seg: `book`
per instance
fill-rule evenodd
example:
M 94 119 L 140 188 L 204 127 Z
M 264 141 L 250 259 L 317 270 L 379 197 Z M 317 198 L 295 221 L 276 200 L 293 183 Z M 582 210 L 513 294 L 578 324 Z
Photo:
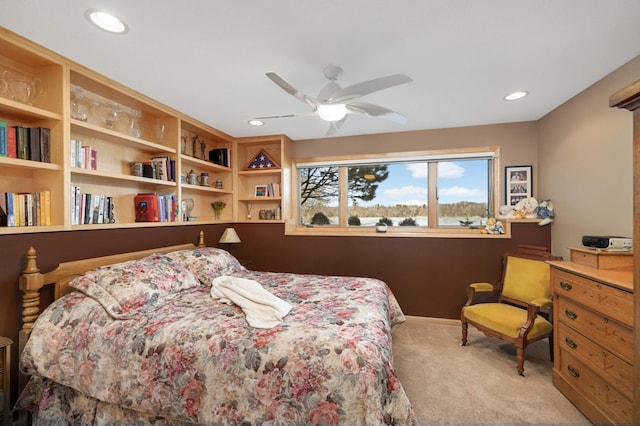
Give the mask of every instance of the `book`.
M 215 164 L 224 166 L 229 167 L 229 148 L 220 148 L 209 151 L 209 160 Z
M 4 227 L 8 226 L 7 209 L 6 195 L 4 192 L 0 198 L 0 227 Z
M 16 226 L 15 217 L 14 198 L 14 193 L 10 192 L 5 193 L 6 206 L 7 222 L 7 226 L 12 227 Z
M 91 219 L 91 224 L 97 224 L 99 219 L 100 200 L 101 196 L 92 193 Z
M 41 127 L 40 130 L 40 161 L 42 162 L 51 163 L 50 148 L 50 128 Z
M 135 217 L 135 222 L 160 222 L 159 211 L 159 206 L 158 195 L 154 193 L 144 193 L 142 194 L 138 194 L 134 197 Z
M 16 130 L 16 126 L 7 126 L 7 157 L 12 158 L 17 158 L 17 151 Z
M 51 194 L 49 190 L 46 190 L 41 192 L 41 204 L 43 219 L 43 225 L 47 226 L 51 226 Z
M 41 161 L 40 135 L 41 132 L 39 127 L 29 127 L 29 152 L 30 156 L 29 159 L 33 161 Z
M 155 164 L 155 178 L 161 180 L 167 181 L 171 179 L 169 179 L 169 157 L 162 156 L 151 157 L 151 161 Z
M 8 156 L 7 135 L 7 123 L 3 121 L 0 121 L 0 157 L 6 157 Z
M 30 160 L 30 153 L 29 128 L 20 126 L 16 126 L 17 158 L 26 160 Z

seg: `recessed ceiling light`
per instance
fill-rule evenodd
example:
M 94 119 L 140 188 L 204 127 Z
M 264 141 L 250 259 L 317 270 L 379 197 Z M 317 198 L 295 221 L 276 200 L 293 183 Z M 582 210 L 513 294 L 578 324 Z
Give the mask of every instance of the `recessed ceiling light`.
M 512 100 L 516 100 L 524 97 L 528 95 L 528 92 L 524 91 L 517 91 L 509 94 L 504 97 L 504 100 L 510 101 Z
M 256 119 L 252 119 L 251 121 L 250 119 L 248 123 L 253 126 L 260 126 L 264 125 L 264 122 L 260 120 Z
M 120 34 L 124 34 L 128 32 L 128 28 L 126 24 L 118 18 L 108 13 L 100 11 L 94 10 L 88 10 L 85 15 L 92 23 L 102 29 L 112 33 Z

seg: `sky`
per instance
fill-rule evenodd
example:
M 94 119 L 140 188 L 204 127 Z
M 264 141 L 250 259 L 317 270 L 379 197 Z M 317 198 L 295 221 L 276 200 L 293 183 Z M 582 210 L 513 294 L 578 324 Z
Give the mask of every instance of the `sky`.
M 440 162 L 438 171 L 439 189 L 439 199 L 441 204 L 453 203 L 462 201 L 487 202 L 487 185 L 488 181 L 487 160 L 465 160 L 452 162 Z M 385 205 L 394 205 L 399 204 L 416 205 L 427 204 L 427 163 L 413 163 L 411 164 L 392 164 L 388 166 L 389 177 L 379 185 L 375 199 L 369 202 L 359 202 L 363 206 L 380 204 Z

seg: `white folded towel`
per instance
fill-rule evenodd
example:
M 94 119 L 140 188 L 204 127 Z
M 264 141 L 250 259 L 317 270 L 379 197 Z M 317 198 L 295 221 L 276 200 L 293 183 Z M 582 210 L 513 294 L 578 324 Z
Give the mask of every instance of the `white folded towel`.
M 233 303 L 241 307 L 245 314 L 247 321 L 252 327 L 259 328 L 273 328 L 282 322 L 284 317 L 288 314 L 292 307 L 289 303 L 279 298 L 263 288 L 261 284 L 256 281 L 237 277 L 227 276 L 221 276 L 214 279 L 212 283 L 211 296 L 227 304 Z

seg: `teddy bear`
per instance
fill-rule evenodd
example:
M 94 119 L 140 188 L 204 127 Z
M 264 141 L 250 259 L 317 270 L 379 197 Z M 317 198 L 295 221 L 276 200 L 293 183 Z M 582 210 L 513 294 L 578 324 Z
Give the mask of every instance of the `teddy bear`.
M 553 202 L 549 199 L 541 200 L 538 205 L 535 209 L 535 213 L 538 219 L 542 219 L 538 224 L 542 226 L 551 223 L 555 216 Z
M 503 224 L 499 221 L 498 221 L 494 218 L 489 218 L 487 221 L 486 225 L 481 231 L 482 234 L 503 234 L 504 232 Z

